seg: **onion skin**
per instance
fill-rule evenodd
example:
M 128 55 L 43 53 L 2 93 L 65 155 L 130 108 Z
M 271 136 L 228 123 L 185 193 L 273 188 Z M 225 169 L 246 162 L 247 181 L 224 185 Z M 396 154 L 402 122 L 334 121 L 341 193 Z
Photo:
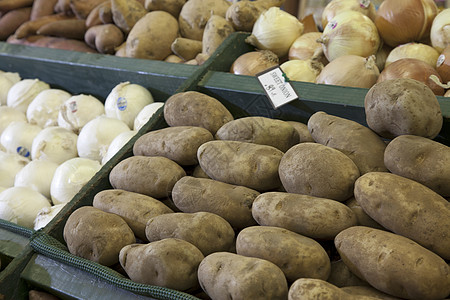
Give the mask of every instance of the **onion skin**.
M 378 78 L 377 83 L 387 80 L 399 78 L 409 78 L 417 80 L 422 82 L 431 88 L 431 89 L 435 95 L 442 96 L 444 93 L 444 88 L 438 85 L 432 80 L 430 79 L 430 75 L 436 75 L 442 83 L 442 80 L 437 71 L 426 63 L 420 60 L 411 58 L 405 58 L 396 61 L 387 66 L 380 74 Z
M 322 13 L 322 18 L 321 20 L 322 24 L 322 28 L 325 28 L 329 21 L 335 17 L 340 12 L 348 10 L 352 10 L 360 12 L 369 17 L 373 21 L 375 20 L 376 12 L 375 7 L 373 3 L 369 1 L 367 6 L 363 5 L 361 0 L 333 0 L 327 4 L 324 9 Z
M 450 46 L 449 44 L 443 51 L 439 57 L 436 64 L 436 69 L 438 73 L 441 77 L 442 81 L 444 84 L 450 82 Z
M 431 27 L 432 23 L 438 12 L 437 6 L 433 0 L 386 0 L 381 3 L 376 13 L 375 23 L 381 37 L 385 43 L 392 47 L 415 41 L 420 41 L 429 37 Z
M 448 90 L 447 91 L 444 95 L 444 97 L 450 97 L 450 89 Z
M 450 45 L 450 7 L 443 10 L 437 15 L 433 21 L 430 31 L 430 39 L 431 45 L 435 48 L 441 53 L 444 49 L 444 48 Z
M 237 75 L 243 75 L 254 76 L 259 73 L 264 71 L 271 67 L 278 65 L 279 61 L 278 56 L 269 50 L 262 50 L 260 51 L 254 51 L 243 54 L 236 59 L 233 63 L 230 69 L 230 72 Z
M 393 62 L 403 58 L 413 58 L 421 60 L 427 63 L 432 67 L 435 68 L 439 55 L 438 51 L 432 47 L 428 45 L 420 43 L 408 43 L 406 44 L 400 45 L 394 48 L 389 54 L 386 60 L 385 67 L 386 67 Z

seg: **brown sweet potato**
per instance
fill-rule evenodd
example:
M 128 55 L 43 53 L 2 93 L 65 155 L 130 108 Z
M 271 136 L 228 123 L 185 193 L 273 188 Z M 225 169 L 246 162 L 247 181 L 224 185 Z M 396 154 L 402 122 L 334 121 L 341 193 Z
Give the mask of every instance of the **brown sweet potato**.
M 22 39 L 18 39 L 14 36 L 10 36 L 7 41 L 8 43 L 15 44 L 19 44 L 38 47 L 42 47 L 59 49 L 75 51 L 93 53 L 97 53 L 97 51 L 88 46 L 85 42 L 78 40 L 59 37 L 52 37 L 40 35 L 31 35 Z
M 73 12 L 70 6 L 70 1 L 72 0 L 58 0 L 54 7 L 55 14 L 56 13 L 62 13 L 68 15 L 73 15 Z
M 33 0 L 1 0 L 0 3 L 0 11 L 2 14 L 15 9 L 21 8 L 28 7 L 32 6 L 33 2 Z
M 58 0 L 34 0 L 32 6 L 30 19 L 33 20 L 37 19 L 44 16 L 54 14 L 54 10 L 56 3 L 57 5 Z
M 91 27 L 87 30 L 84 38 L 86 43 L 91 47 L 98 50 L 98 52 L 106 54 L 114 54 L 116 50 L 115 49 L 121 45 L 124 41 L 124 35 L 118 27 L 113 24 L 102 24 Z
M 31 8 L 27 7 L 25 8 L 21 8 L 12 10 L 8 12 L 0 18 L 0 40 L 5 40 L 17 30 L 23 23 L 27 22 L 30 18 Z
M 86 19 L 86 27 L 89 28 L 93 26 L 103 24 L 100 11 L 105 6 L 109 6 L 109 11 L 111 8 L 111 1 L 106 0 L 95 7 L 89 14 Z
M 40 35 L 52 36 L 61 37 L 72 39 L 83 40 L 86 32 L 85 20 L 79 19 L 70 19 L 66 20 L 61 20 L 49 23 L 42 26 L 37 30 L 37 34 Z
M 21 39 L 31 35 L 36 35 L 36 34 L 40 27 L 46 24 L 54 22 L 54 21 L 65 20 L 74 18 L 61 13 L 59 14 L 55 14 L 41 17 L 35 20 L 30 20 L 24 23 L 16 29 L 15 34 L 14 34 L 17 39 Z
M 70 0 L 70 7 L 75 15 L 76 16 L 80 19 L 86 19 L 90 12 L 98 5 L 104 1 L 105 0 Z
M 142 18 L 143 16 L 147 14 L 147 10 L 144 7 L 139 1 L 135 0 L 111 0 L 112 17 L 115 24 L 125 33 L 129 33 L 138 20 Z

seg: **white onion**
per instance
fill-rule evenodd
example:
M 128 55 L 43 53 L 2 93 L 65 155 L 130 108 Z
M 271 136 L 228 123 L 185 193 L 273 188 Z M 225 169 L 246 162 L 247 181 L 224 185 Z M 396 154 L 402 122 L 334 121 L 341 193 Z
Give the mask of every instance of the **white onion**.
M 34 230 L 37 230 L 42 228 L 46 226 L 61 210 L 66 204 L 67 203 L 61 203 L 63 204 L 54 205 L 50 207 L 45 207 L 39 211 L 34 221 Z
M 51 161 L 39 160 L 32 160 L 26 165 L 16 174 L 14 184 L 15 187 L 23 186 L 31 188 L 35 190 L 50 199 L 50 187 L 53 176 L 58 164 Z
M 0 193 L 0 218 L 27 228 L 34 228 L 33 223 L 37 215 L 42 208 L 51 206 L 49 199 L 48 199 L 33 189 L 25 187 L 11 187 Z
M 132 130 L 130 131 L 126 131 L 121 133 L 115 137 L 108 147 L 108 149 L 105 155 L 103 156 L 102 161 L 102 165 L 106 164 L 129 140 L 135 135 L 136 135 L 137 131 Z
M 40 92 L 32 101 L 29 105 L 26 114 L 28 121 L 32 124 L 36 124 L 43 128 L 50 126 L 58 126 L 58 114 L 61 106 L 64 102 L 71 97 L 71 94 L 63 90 L 59 89 L 49 89 Z
M 99 162 L 91 159 L 77 157 L 70 159 L 58 166 L 54 174 L 50 189 L 51 197 L 54 205 L 69 202 L 91 178 L 100 170 L 101 166 Z
M 7 126 L 2 133 L 0 137 L 0 142 L 6 152 L 19 154 L 25 157 L 30 158 L 30 153 L 33 141 L 36 136 L 41 132 L 42 128 L 36 125 L 33 125 L 25 121 L 14 121 Z
M 282 57 L 288 54 L 291 45 L 303 32 L 304 26 L 298 19 L 288 12 L 282 10 L 278 7 L 271 7 L 260 14 L 253 26 L 252 33 L 245 41 L 261 50 L 270 50 L 275 53 L 278 57 Z
M 76 145 L 77 143 L 78 136 L 70 130 L 57 126 L 52 126 L 43 129 L 35 138 L 33 141 L 31 149 L 31 155 L 32 159 L 47 160 L 60 164 L 67 160 L 78 156 Z
M 82 94 L 73 96 L 65 101 L 61 107 L 58 116 L 58 126 L 71 130 L 77 134 L 78 134 L 82 127 L 91 120 L 98 116 L 103 115 L 105 112 L 104 104 L 99 100 L 91 95 L 87 95 Z
M 21 79 L 18 73 L 6 72 L 4 72 L 0 74 L 0 105 L 6 105 L 7 103 L 7 95 L 10 89 L 13 85 L 21 80 Z
M 0 135 L 3 131 L 11 122 L 16 121 L 25 121 L 26 123 L 27 119 L 25 113 L 24 113 L 17 109 L 11 107 L 5 106 L 0 106 Z
M 8 92 L 7 99 L 7 106 L 13 107 L 18 109 L 23 112 L 26 113 L 28 106 L 35 97 L 42 91 L 51 87 L 48 84 L 38 79 L 23 79 L 12 86 Z
M 139 113 L 136 117 L 134 121 L 134 125 L 133 128 L 135 131 L 139 131 L 150 119 L 156 112 L 159 108 L 163 107 L 164 103 L 165 102 L 153 102 L 153 103 L 146 105 Z
M 433 21 L 430 32 L 430 37 L 432 46 L 440 53 L 443 51 L 446 46 L 450 45 L 450 8 L 446 8 L 437 14 Z
M 7 153 L 0 150 L 0 186 L 7 188 L 14 186 L 15 175 L 26 165 L 30 162 L 30 160 L 18 154 L 14 153 Z
M 123 132 L 130 131 L 130 128 L 123 121 L 105 116 L 99 116 L 87 123 L 81 130 L 78 137 L 77 148 L 79 157 L 95 160 L 101 162 L 103 157 L 107 152 L 109 146 L 116 136 Z
M 140 85 L 136 84 L 132 84 L 129 82 L 122 82 L 115 86 L 108 95 L 105 101 L 105 110 L 106 116 L 118 119 L 126 123 L 130 129 L 133 127 L 134 119 L 143 108 L 154 101 L 151 93 L 147 89 Z

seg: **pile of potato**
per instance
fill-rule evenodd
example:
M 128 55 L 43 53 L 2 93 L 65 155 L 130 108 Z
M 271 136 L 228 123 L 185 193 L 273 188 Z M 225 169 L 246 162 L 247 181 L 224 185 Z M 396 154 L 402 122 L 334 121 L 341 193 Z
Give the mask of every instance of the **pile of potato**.
M 442 115 L 435 95 L 424 83 L 410 79 L 398 79 L 374 85 L 366 95 L 365 110 L 369 127 L 323 112 L 315 112 L 305 124 L 256 116 L 237 119 L 215 98 L 195 91 L 182 92 L 169 97 L 164 106 L 164 117 L 169 127 L 145 133 L 135 142 L 132 155 L 112 168 L 109 178 L 112 188 L 95 194 L 92 206 L 84 206 L 75 210 L 68 219 L 64 229 L 64 238 L 71 253 L 114 268 L 119 264 L 132 281 L 188 292 L 204 299 L 442 299 L 450 296 L 450 204 L 450 148 L 434 140 L 442 126 Z

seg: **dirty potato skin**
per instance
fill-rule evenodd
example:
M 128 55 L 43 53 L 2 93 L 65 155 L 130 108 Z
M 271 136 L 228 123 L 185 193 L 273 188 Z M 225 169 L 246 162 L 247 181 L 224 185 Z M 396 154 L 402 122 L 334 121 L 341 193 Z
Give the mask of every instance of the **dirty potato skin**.
M 227 252 L 216 252 L 205 257 L 198 267 L 198 276 L 199 282 L 203 290 L 213 299 L 217 300 L 240 299 L 261 299 L 272 300 L 287 299 L 288 287 L 286 279 L 281 269 L 274 264 L 264 259 L 249 257 Z
M 172 199 L 177 208 L 184 212 L 189 213 L 204 211 L 216 214 L 220 216 L 230 223 L 233 228 L 240 229 L 257 224 L 253 218 L 251 210 L 253 201 L 260 193 L 247 187 L 234 185 L 229 184 L 211 179 L 203 178 L 197 178 L 189 176 L 185 176 L 175 183 L 172 192 Z
M 145 230 L 147 238 L 150 242 L 167 238 L 178 238 L 189 242 L 197 247 L 205 256 L 214 252 L 225 251 L 229 251 L 232 247 L 234 242 L 235 234 L 233 229 L 227 221 L 218 215 L 207 212 L 199 212 L 195 213 L 172 213 L 153 217 L 148 220 Z
M 298 144 L 292 147 L 285 153 L 280 162 L 279 167 L 279 175 L 282 183 L 287 192 L 302 194 L 318 197 L 331 199 L 342 202 L 350 198 L 353 194 L 354 183 L 360 175 L 360 171 L 354 162 L 348 156 L 336 149 L 317 143 L 311 143 L 307 142 Z
M 250 143 L 237 141 L 227 141 L 215 140 L 202 144 L 199 148 L 197 154 L 200 166 L 208 176 L 216 180 L 231 184 L 243 186 L 260 191 L 265 191 L 275 189 L 281 186 L 280 179 L 278 173 L 278 167 L 283 156 L 283 152 L 271 146 Z
M 141 194 L 118 189 L 109 189 L 98 192 L 94 197 L 93 202 L 94 207 L 106 212 L 116 214 L 122 217 L 130 227 L 138 238 L 145 241 L 147 240 L 145 233 L 146 224 L 150 218 L 158 215 L 171 213 L 174 211 L 158 200 L 148 196 Z
M 134 155 L 149 156 L 164 156 L 174 161 L 183 166 L 186 166 L 198 164 L 197 155 L 198 148 L 205 142 L 213 140 L 214 138 L 210 132 L 204 128 L 193 126 L 176 126 L 148 132 L 137 139 L 134 145 L 133 150 Z
M 304 195 L 280 192 L 268 192 L 260 195 L 254 200 L 252 208 L 252 215 L 259 225 L 281 227 L 297 233 L 314 239 L 325 240 L 331 240 L 341 231 L 357 224 L 357 220 L 352 210 L 342 203 L 334 200 Z
M 156 198 L 163 198 L 169 196 L 175 183 L 186 174 L 183 168 L 173 161 L 167 158 L 159 156 L 152 157 L 142 156 L 133 156 L 120 161 L 111 171 L 109 177 L 110 182 L 113 188 L 117 189 L 121 189 L 142 194 Z
M 218 100 L 212 97 L 202 93 L 194 91 L 183 92 L 177 93 L 168 98 L 164 106 L 164 116 L 165 120 L 169 126 L 197 126 L 202 127 L 210 131 L 214 135 L 221 126 L 228 122 L 233 120 L 234 118 L 225 106 Z
M 308 121 L 308 128 L 312 136 L 316 142 L 338 150 L 347 155 L 357 166 L 362 174 L 373 171 L 388 171 L 384 164 L 384 152 L 387 144 L 373 131 L 367 127 L 360 124 L 354 121 L 327 114 L 324 112 L 317 112 L 312 115 Z
M 200 263 L 204 257 L 200 250 L 190 243 L 180 239 L 171 238 L 167 238 L 162 240 L 146 244 L 137 244 L 129 245 L 121 249 L 119 256 L 120 263 L 132 281 L 146 284 L 159 286 L 182 291 L 198 287 L 197 270 Z
M 387 229 L 411 239 L 426 248 L 436 253 L 445 259 L 450 259 L 450 203 L 444 198 L 427 187 L 413 180 L 409 179 L 393 174 L 385 172 L 372 172 L 359 177 L 355 184 L 355 197 L 358 203 L 370 217 Z
M 450 197 L 450 147 L 435 141 L 422 137 L 410 135 L 403 135 L 397 137 L 391 141 L 386 148 L 384 160 L 385 164 L 389 170 L 393 173 L 416 181 L 430 188 L 439 194 L 444 197 Z
M 71 254 L 85 258 L 106 266 L 110 266 L 118 262 L 118 255 L 122 247 L 136 242 L 135 236 L 132 230 L 122 218 L 115 214 L 105 212 L 91 206 L 83 206 L 74 211 L 69 217 L 64 227 L 63 236 L 69 250 Z
M 285 121 L 289 124 L 294 127 L 294 128 L 297 132 L 299 136 L 299 143 L 308 142 L 315 142 L 308 129 L 307 124 L 302 123 L 297 121 Z
M 296 279 L 305 277 L 310 278 L 316 278 L 326 280 L 330 273 L 330 260 L 326 251 L 319 243 L 312 239 L 279 227 L 265 226 L 251 226 L 240 231 L 236 239 L 236 253 L 240 255 L 265 259 L 274 263 L 282 270 L 289 282 L 294 282 Z
M 245 117 L 231 121 L 225 124 L 219 129 L 215 135 L 216 139 L 239 141 L 264 145 L 272 146 L 284 152 L 294 145 L 299 143 L 300 139 L 298 133 L 293 126 L 285 121 L 263 117 L 252 116 L 254 117 Z
M 436 299 L 443 299 L 450 294 L 450 267 L 441 257 L 406 237 L 385 231 L 362 226 L 355 226 L 344 230 L 335 237 L 335 245 L 342 259 L 352 272 L 365 280 L 373 287 L 383 292 L 400 298 L 429 300 Z

